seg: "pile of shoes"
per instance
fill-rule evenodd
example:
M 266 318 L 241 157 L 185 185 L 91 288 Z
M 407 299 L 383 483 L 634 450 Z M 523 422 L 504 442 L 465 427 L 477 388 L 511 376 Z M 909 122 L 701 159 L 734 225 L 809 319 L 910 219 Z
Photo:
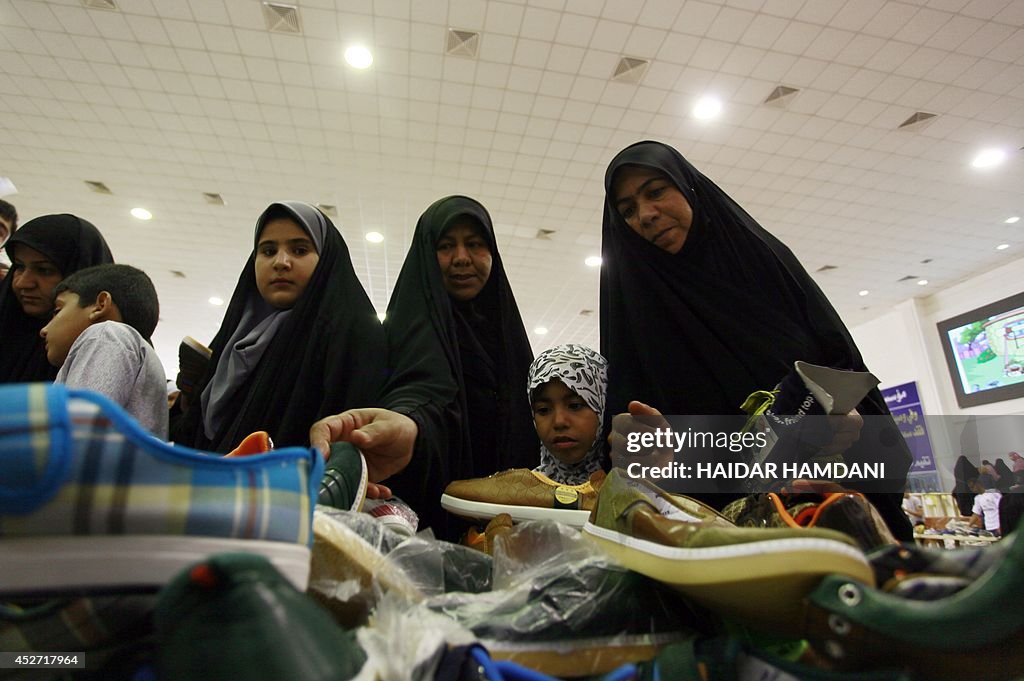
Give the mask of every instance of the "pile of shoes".
M 839 490 L 801 486 L 750 495 L 723 513 L 615 470 L 578 486 L 564 486 L 525 470 L 450 485 L 445 506 L 489 523 L 469 547 L 439 541 L 415 528 L 397 499 L 367 504 L 365 461 L 351 446 L 333 447 L 328 477 L 318 451 L 301 448 L 275 449 L 258 433 L 226 458 L 163 443 L 142 430 L 120 408 L 96 394 L 43 384 L 0 387 L 0 649 L 9 652 L 82 651 L 82 669 L 4 669 L 3 679 L 210 680 L 505 679 L 714 679 L 1016 679 L 1024 673 L 1024 546 L 1016 532 L 982 547 L 943 550 L 891 543 L 864 497 Z

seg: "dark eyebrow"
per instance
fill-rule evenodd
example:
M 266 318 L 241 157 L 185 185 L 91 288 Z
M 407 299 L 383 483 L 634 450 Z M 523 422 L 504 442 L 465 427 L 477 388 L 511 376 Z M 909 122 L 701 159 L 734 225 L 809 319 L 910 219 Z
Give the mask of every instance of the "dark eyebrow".
M 666 181 L 668 179 L 657 174 L 641 184 L 636 193 L 616 199 L 615 206 L 617 207 L 622 203 L 629 200 L 642 193 L 646 190 L 649 184 L 656 181 Z

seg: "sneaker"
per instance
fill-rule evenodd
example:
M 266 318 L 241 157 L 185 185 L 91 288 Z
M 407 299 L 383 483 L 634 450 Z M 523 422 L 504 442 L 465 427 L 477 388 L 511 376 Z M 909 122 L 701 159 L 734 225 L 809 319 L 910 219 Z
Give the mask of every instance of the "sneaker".
M 273 443 L 269 435 L 266 431 L 257 431 L 245 437 L 237 447 L 225 455 L 225 457 L 231 457 L 246 456 L 265 453 L 270 451 L 274 448 Z
M 132 678 L 131 673 L 117 673 L 138 661 L 140 654 L 149 658 L 154 646 L 152 616 L 156 593 L 124 594 L 28 601 L 20 599 L 18 603 L 0 603 L 0 645 L 7 653 L 51 653 L 55 651 L 83 651 L 87 657 L 88 672 L 78 671 L 82 676 L 89 679 L 119 680 Z M 56 672 L 47 674 L 38 670 L 21 672 L 5 668 L 3 678 L 7 681 L 37 681 L 41 679 L 66 678 Z M 70 678 L 80 678 L 78 674 Z
M 510 515 L 506 513 L 502 513 L 490 520 L 483 532 L 474 527 L 468 528 L 463 544 L 487 554 L 493 556 L 496 542 L 513 528 L 513 521 Z
M 525 469 L 511 469 L 483 478 L 454 481 L 447 486 L 441 498 L 441 506 L 452 513 L 466 518 L 488 520 L 503 513 L 509 514 L 513 521 L 536 520 L 550 520 L 581 528 L 586 523 L 604 477 L 603 471 L 594 472 L 589 481 L 580 485 L 563 485 L 536 471 Z
M 418 528 L 419 518 L 410 506 L 397 497 L 393 497 L 389 499 L 364 499 L 362 511 L 368 514 L 404 537 L 414 536 Z
M 1024 609 L 1015 605 L 1024 601 L 1024 544 L 1011 535 L 1005 542 L 1000 559 L 968 586 L 950 596 L 928 601 L 910 600 L 837 576 L 827 576 L 809 596 L 805 635 L 830 663 L 842 669 L 860 670 L 896 666 L 907 668 L 922 678 L 942 680 L 967 679 L 1010 679 L 1024 676 Z
M 678 589 L 697 602 L 721 614 L 736 618 L 740 623 L 784 635 L 797 635 L 802 614 L 802 600 L 826 574 L 840 574 L 855 582 L 874 585 L 872 570 L 863 554 L 845 534 L 818 528 L 738 528 L 716 514 L 695 512 L 693 503 L 687 508 L 674 497 L 645 481 L 631 479 L 618 468 L 609 474 L 600 491 L 595 508 L 583 530 L 619 562 L 629 568 Z
M 791 490 L 777 493 L 756 493 L 735 501 L 725 507 L 722 513 L 740 527 L 776 527 L 809 528 L 815 527 L 840 531 L 855 539 L 862 550 L 867 551 L 885 545 L 895 545 L 897 542 L 873 505 L 860 493 L 846 490 L 839 492 L 808 492 Z
M 212 350 L 190 336 L 185 336 L 179 346 L 179 371 L 176 381 L 177 387 L 190 398 L 196 387 L 204 377 L 212 354 Z
M 323 505 L 345 510 L 360 511 L 365 501 L 368 483 L 368 471 L 365 459 L 361 452 L 350 443 L 337 442 L 330 445 L 330 455 L 326 463 L 324 474 L 319 489 L 317 503 Z
M 162 681 L 190 681 L 197 678 L 206 681 L 250 680 L 329 681 L 351 679 L 358 674 L 367 658 L 352 633 L 340 629 L 322 608 L 295 587 L 263 557 L 250 554 L 220 554 L 193 565 L 176 576 L 161 592 L 154 615 L 157 634 L 157 677 Z
M 0 452 L 0 591 L 7 594 L 50 593 L 55 591 L 148 589 L 161 586 L 187 564 L 224 550 L 258 553 L 269 557 L 299 588 L 305 588 L 308 576 L 315 484 L 322 476 L 322 458 L 315 449 L 288 448 L 261 455 L 227 458 L 169 444 L 149 434 L 120 407 L 98 393 L 42 383 L 0 386 Z
M 773 391 L 758 391 L 750 395 L 740 408 L 751 415 L 746 427 L 765 433 L 768 444 L 752 453 L 753 461 L 761 463 L 805 462 L 816 458 L 821 448 L 829 443 L 833 437 L 831 426 L 822 416 L 849 413 L 880 381 L 869 372 L 845 371 L 798 361 Z M 754 491 L 761 491 L 769 481 L 751 483 Z

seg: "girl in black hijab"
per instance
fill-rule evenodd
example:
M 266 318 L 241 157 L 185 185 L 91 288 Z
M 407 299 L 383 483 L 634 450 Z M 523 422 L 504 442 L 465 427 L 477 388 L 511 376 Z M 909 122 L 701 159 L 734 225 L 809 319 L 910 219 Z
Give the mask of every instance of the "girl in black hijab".
M 97 228 L 89 222 L 74 215 L 61 214 L 42 216 L 29 221 L 11 236 L 6 245 L 7 254 L 12 263 L 11 269 L 0 285 L 0 383 L 52 381 L 59 370 L 47 361 L 44 343 L 39 334 L 40 329 L 49 322 L 53 309 L 53 289 L 62 279 L 85 267 L 114 262 L 107 244 Z
M 438 537 L 451 538 L 453 532 L 438 501 L 446 484 L 453 480 L 486 476 L 504 469 L 533 467 L 538 446 L 529 406 L 521 394 L 533 356 L 526 332 L 501 260 L 489 214 L 479 202 L 463 196 L 449 196 L 434 203 L 419 217 L 413 242 L 395 286 L 384 323 L 392 372 L 384 400 L 386 407 L 413 418 L 419 431 L 412 459 L 403 472 L 387 481 L 388 486 L 421 515 L 421 529 L 430 525 Z
M 268 431 L 276 446 L 306 446 L 311 424 L 320 417 L 349 408 L 376 405 L 384 378 L 383 333 L 374 309 L 354 271 L 345 241 L 329 219 L 312 205 L 291 201 L 271 204 L 256 222 L 254 250 L 241 274 L 219 330 L 211 344 L 212 358 L 206 377 L 197 387 L 198 401 L 192 403 L 171 435 L 182 444 L 222 453 L 230 451 L 247 435 L 258 430 Z
M 668 145 L 647 141 L 628 146 L 613 159 L 606 172 L 601 275 L 601 352 L 609 361 L 608 414 L 624 412 L 632 399 L 644 402 L 666 414 L 735 415 L 752 391 L 770 389 L 791 372 L 795 359 L 851 371 L 866 371 L 862 358 L 841 318 L 787 246 L 763 229 L 746 211 Z M 900 508 L 901 494 L 873 494 L 872 499 L 898 537 L 911 537 L 911 530 Z M 895 459 L 886 463 L 887 475 L 904 477 L 911 457 L 898 433 L 890 443 Z M 879 390 L 873 390 L 856 408 L 861 415 L 889 415 Z M 723 494 L 707 501 L 720 507 L 732 497 Z M 861 432 L 861 444 L 874 440 Z M 866 419 L 865 431 L 876 426 Z M 903 486 L 893 480 L 892 490 Z

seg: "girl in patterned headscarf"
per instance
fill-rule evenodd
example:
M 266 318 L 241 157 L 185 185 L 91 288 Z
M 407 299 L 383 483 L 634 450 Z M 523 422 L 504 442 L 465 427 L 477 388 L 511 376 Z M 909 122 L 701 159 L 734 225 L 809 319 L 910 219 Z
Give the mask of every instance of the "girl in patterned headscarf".
M 574 344 L 567 344 L 548 349 L 539 355 L 530 367 L 528 382 L 528 396 L 531 402 L 536 430 L 542 443 L 540 451 L 541 463 L 535 470 L 560 483 L 574 485 L 585 483 L 593 472 L 601 469 L 604 450 L 604 439 L 600 437 L 604 417 L 608 362 L 602 355 L 587 347 Z

